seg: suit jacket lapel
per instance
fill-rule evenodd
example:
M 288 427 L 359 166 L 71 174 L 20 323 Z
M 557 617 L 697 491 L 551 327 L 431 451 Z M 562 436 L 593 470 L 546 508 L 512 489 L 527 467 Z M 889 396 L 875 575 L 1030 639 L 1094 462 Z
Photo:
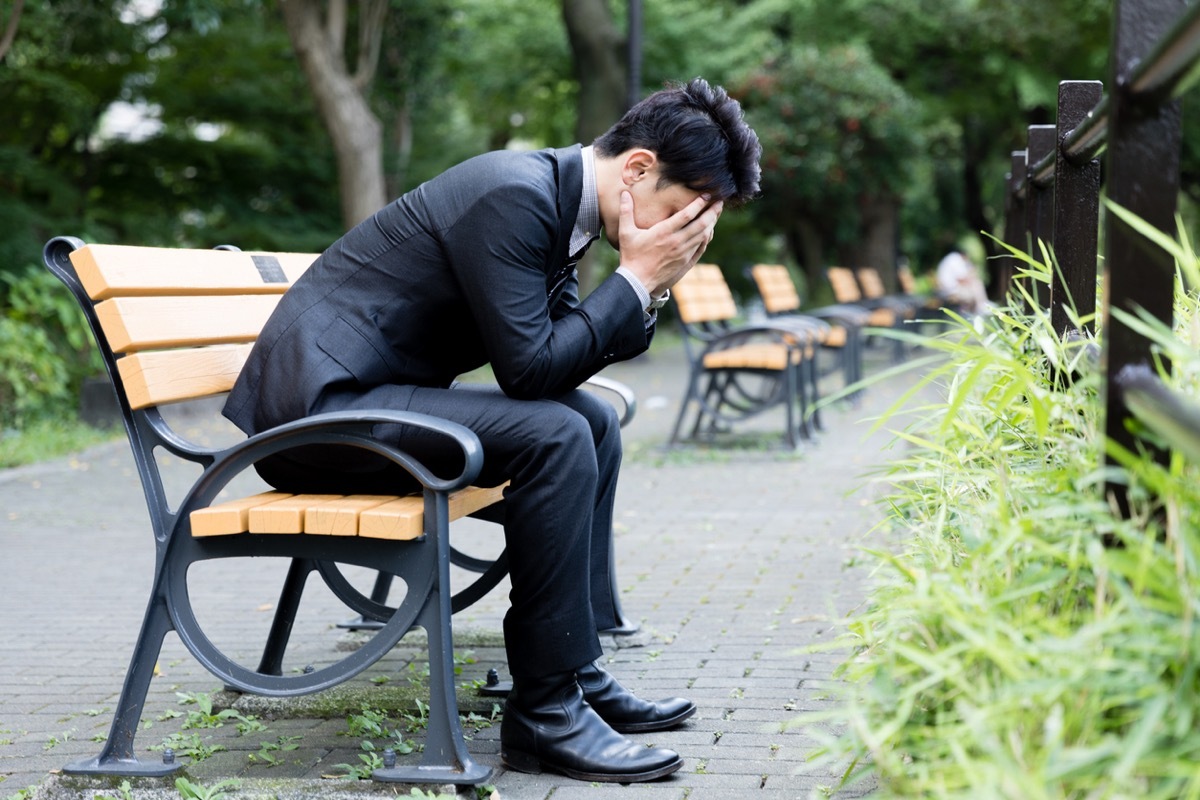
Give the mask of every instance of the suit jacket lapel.
M 576 144 L 554 150 L 557 167 L 559 222 L 558 235 L 552 253 L 552 261 L 547 266 L 547 294 L 553 295 L 564 283 L 575 266 L 568 263 L 570 238 L 578 216 L 583 186 L 582 145 Z

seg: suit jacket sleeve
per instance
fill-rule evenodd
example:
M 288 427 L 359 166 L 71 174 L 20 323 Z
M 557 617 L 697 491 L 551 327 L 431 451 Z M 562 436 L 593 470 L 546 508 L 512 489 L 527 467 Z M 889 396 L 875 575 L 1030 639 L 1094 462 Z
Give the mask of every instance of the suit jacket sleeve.
M 560 224 L 557 198 L 533 181 L 502 185 L 485 193 L 445 233 L 443 240 L 449 261 L 482 336 L 497 382 L 508 395 L 529 400 L 557 395 L 574 388 L 608 364 L 631 357 L 647 349 L 649 338 L 635 292 L 621 276 L 613 275 L 580 303 L 570 285 L 551 310 L 550 298 L 555 287 L 548 286 L 547 265 L 556 265 L 555 249 Z

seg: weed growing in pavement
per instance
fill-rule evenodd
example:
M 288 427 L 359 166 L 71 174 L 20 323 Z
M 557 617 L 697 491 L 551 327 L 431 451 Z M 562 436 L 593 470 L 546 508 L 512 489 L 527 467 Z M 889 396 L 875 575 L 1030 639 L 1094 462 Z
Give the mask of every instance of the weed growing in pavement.
M 326 776 L 357 780 L 369 778 L 373 771 L 383 766 L 382 751 L 389 748 L 399 755 L 407 755 L 421 750 L 423 746 L 408 738 L 409 734 L 420 732 L 426 728 L 428 723 L 428 705 L 416 698 L 416 711 L 402 713 L 394 720 L 388 711 L 365 706 L 357 713 L 347 715 L 347 729 L 342 735 L 361 739 L 357 764 L 340 763 L 333 766 L 343 772 L 339 774 Z M 492 726 L 501 715 L 500 704 L 493 704 L 490 718 L 473 712 L 460 718 L 466 732 Z
M 922 345 L 944 356 L 893 411 L 916 405 L 902 426 L 892 412 L 880 420 L 911 446 L 883 475 L 890 482 L 878 544 L 865 555 L 877 574 L 867 602 L 846 621 L 839 645 L 850 652 L 838 673 L 846 682 L 838 710 L 797 721 L 832 723 L 846 733 L 825 739 L 825 756 L 846 768 L 844 785 L 873 773 L 878 797 L 1200 797 L 1200 677 L 1200 642 L 1196 622 L 1200 604 L 1200 467 L 1177 451 L 1167 463 L 1110 448 L 1123 466 L 1133 513 L 1124 518 L 1105 500 L 1103 405 L 1092 340 L 1062 340 L 1032 300 L 1029 285 L 1050 280 L 1052 257 L 1026 261 L 1016 295 L 980 329 L 964 319 Z M 1175 328 L 1113 309 L 1113 316 L 1147 334 L 1172 368 L 1159 375 L 1176 390 L 1195 395 L 1200 385 L 1200 262 L 1182 234 L 1179 243 L 1159 239 L 1176 257 L 1180 272 Z M 941 400 L 916 400 L 935 386 Z
M 262 741 L 260 749 L 257 753 L 248 754 L 248 763 L 253 764 L 262 763 L 270 767 L 276 766 L 283 763 L 282 754 L 298 749 L 302 736 L 279 736 L 274 742 Z
M 196 705 L 196 710 L 187 711 L 186 718 L 182 724 L 182 729 L 211 728 L 221 727 L 228 721 L 234 720 L 241 735 L 254 731 L 266 730 L 264 726 L 251 716 L 245 716 L 233 709 L 225 709 L 214 713 L 212 697 L 207 693 L 177 692 L 177 696 L 181 705 Z
M 227 750 L 225 746 L 218 744 L 209 744 L 204 742 L 198 733 L 185 734 L 181 733 L 173 733 L 163 739 L 160 744 L 150 746 L 148 750 L 160 752 L 170 748 L 177 756 L 189 757 L 196 762 L 202 761 L 210 757 L 215 753 Z
M 175 780 L 175 785 L 180 794 L 182 800 L 219 800 L 224 797 L 231 791 L 240 786 L 240 780 L 233 778 L 221 781 L 211 787 L 207 787 L 189 780 L 185 777 L 180 777 Z
M 67 741 L 69 741 L 73 738 L 74 732 L 74 728 L 63 733 L 61 737 L 51 736 L 43 746 L 43 750 L 48 751 Z
M 126 780 L 121 782 L 118 788 L 119 798 L 108 795 L 97 795 L 95 800 L 132 800 L 133 796 L 130 782 Z
M 363 740 L 361 744 L 362 752 L 358 753 L 359 764 L 353 765 L 346 763 L 335 764 L 333 768 L 345 770 L 343 774 L 339 776 L 347 780 L 364 780 L 369 779 L 374 771 L 383 768 L 384 762 L 374 743 L 370 740 Z

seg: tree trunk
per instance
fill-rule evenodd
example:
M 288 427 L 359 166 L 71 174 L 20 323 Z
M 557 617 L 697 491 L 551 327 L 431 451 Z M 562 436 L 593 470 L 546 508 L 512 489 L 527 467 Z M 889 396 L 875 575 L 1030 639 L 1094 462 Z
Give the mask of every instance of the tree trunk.
M 572 52 L 576 76 L 579 83 L 578 112 L 576 124 L 576 140 L 587 145 L 619 119 L 626 109 L 626 82 L 627 73 L 625 61 L 626 39 L 616 28 L 607 0 L 562 0 L 562 13 Z
M 626 109 L 627 88 L 625 56 L 626 39 L 616 28 L 607 0 L 562 0 L 562 13 L 572 52 L 575 71 L 579 84 L 576 127 L 576 141 L 587 144 L 603 133 L 620 118 Z M 581 298 L 595 286 L 595 259 L 590 251 L 578 266 Z
M 789 227 L 788 242 L 790 250 L 802 269 L 807 286 L 799 287 L 803 304 L 811 304 L 814 298 L 825 284 L 824 269 L 825 265 L 824 252 L 824 243 L 820 227 L 811 220 L 798 216 L 793 225 Z
M 974 120 L 966 120 L 963 125 L 963 160 L 964 165 L 963 180 L 965 219 L 969 231 L 980 239 L 987 258 L 1000 254 L 999 247 L 984 233 L 992 231 L 992 224 L 986 213 L 983 192 L 983 182 L 980 176 L 980 165 L 989 163 L 987 157 L 990 151 L 990 132 L 982 130 L 982 126 Z M 988 296 L 996 296 L 998 283 L 999 270 L 988 270 Z
M 344 0 L 331 0 L 328 15 L 323 14 L 326 5 L 318 0 L 280 0 L 280 6 L 293 48 L 304 71 L 322 122 L 330 137 L 337 164 L 343 225 L 348 229 L 375 213 L 387 202 L 383 166 L 383 128 L 367 101 L 366 92 L 374 64 L 367 64 L 364 72 L 363 57 L 369 57 L 371 47 L 360 45 L 360 64 L 354 75 L 346 67 L 343 48 L 347 21 Z M 369 14 L 365 8 L 360 13 Z
M 3 35 L 0 39 L 0 61 L 2 63 L 15 38 L 24 4 L 24 0 L 14 0 L 8 21 L 5 27 Z
M 870 195 L 862 199 L 859 205 L 860 227 L 858 242 L 846 250 L 842 265 L 855 269 L 862 267 L 872 267 L 877 270 L 888 291 L 893 293 L 897 291 L 895 263 L 898 211 L 896 198 L 885 195 Z

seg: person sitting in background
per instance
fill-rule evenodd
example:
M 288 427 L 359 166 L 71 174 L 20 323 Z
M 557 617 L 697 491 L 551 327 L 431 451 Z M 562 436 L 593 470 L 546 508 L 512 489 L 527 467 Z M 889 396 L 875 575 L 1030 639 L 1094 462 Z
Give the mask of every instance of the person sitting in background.
M 936 270 L 936 280 L 938 295 L 946 303 L 953 306 L 965 314 L 976 315 L 985 313 L 990 306 L 985 287 L 978 268 L 961 250 L 953 249 L 942 258 Z

